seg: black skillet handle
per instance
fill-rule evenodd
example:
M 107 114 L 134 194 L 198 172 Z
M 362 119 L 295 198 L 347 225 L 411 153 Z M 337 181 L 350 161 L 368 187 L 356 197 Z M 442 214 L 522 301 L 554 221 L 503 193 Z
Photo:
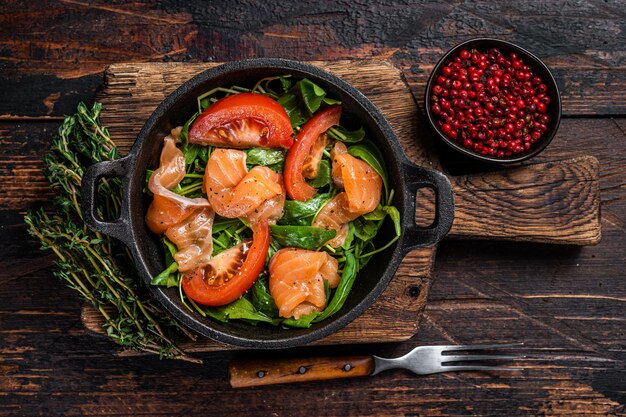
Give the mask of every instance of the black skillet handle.
M 404 250 L 408 251 L 416 247 L 437 244 L 448 232 L 452 225 L 454 217 L 454 199 L 451 185 L 447 177 L 440 172 L 419 167 L 406 162 L 403 167 L 406 194 L 403 223 L 404 243 Z M 415 223 L 416 201 L 416 194 L 419 188 L 429 187 L 434 191 L 436 203 L 434 223 L 427 227 L 420 227 Z
M 81 204 L 84 215 L 84 221 L 90 228 L 103 234 L 120 240 L 127 244 L 130 232 L 130 228 L 128 204 L 124 195 L 128 185 L 129 166 L 131 166 L 129 157 L 119 159 L 101 162 L 90 166 L 83 177 L 81 186 L 82 190 L 82 199 Z M 111 221 L 104 221 L 99 219 L 96 212 L 96 194 L 98 181 L 104 177 L 121 177 L 123 182 L 121 214 L 118 219 Z

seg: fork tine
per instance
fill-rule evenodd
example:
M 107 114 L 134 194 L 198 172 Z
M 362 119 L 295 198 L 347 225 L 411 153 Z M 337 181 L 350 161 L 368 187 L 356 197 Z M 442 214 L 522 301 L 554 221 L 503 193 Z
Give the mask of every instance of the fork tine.
M 441 362 L 467 361 L 494 360 L 503 360 L 518 359 L 525 358 L 525 355 L 441 355 Z
M 441 346 L 442 352 L 453 351 L 481 350 L 492 349 L 508 348 L 513 347 L 519 347 L 524 346 L 524 343 L 513 343 L 509 344 L 497 344 L 475 345 L 447 345 Z
M 525 368 L 513 367 L 486 366 L 444 366 L 441 372 L 456 371 L 523 371 Z

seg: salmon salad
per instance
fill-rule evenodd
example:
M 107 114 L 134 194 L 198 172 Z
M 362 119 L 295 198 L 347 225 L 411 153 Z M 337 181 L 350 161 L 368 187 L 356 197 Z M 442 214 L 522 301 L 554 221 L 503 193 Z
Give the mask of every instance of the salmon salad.
M 181 126 L 175 127 L 164 137 L 158 166 L 146 171 L 145 193 L 151 198 L 146 215 L 146 225 L 163 242 L 165 269 L 152 279 L 151 285 L 177 288 L 181 301 L 191 312 L 222 322 L 239 321 L 254 325 L 264 324 L 289 328 L 306 328 L 331 316 L 341 310 L 353 286 L 358 286 L 358 274 L 376 254 L 390 248 L 401 236 L 400 215 L 394 204 L 394 191 L 390 186 L 384 159 L 380 150 L 357 121 L 344 117 L 342 103 L 308 78 L 296 79 L 288 75 L 260 79 L 255 85 L 214 88 L 197 98 L 198 110 Z M 385 228 L 387 239 L 376 237 Z

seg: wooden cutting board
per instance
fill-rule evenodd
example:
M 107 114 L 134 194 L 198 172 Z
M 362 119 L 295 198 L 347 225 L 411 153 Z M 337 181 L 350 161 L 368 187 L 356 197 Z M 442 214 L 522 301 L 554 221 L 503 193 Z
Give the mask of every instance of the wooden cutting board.
M 455 196 L 455 219 L 449 237 L 510 240 L 562 244 L 587 245 L 599 243 L 601 237 L 599 204 L 598 163 L 594 157 L 581 157 L 575 159 L 525 166 L 493 172 L 451 177 Z M 102 123 L 109 129 L 112 138 L 120 147 L 123 153 L 127 152 L 149 115 L 164 98 L 182 83 L 203 70 L 219 65 L 219 63 L 130 63 L 113 65 L 105 72 L 105 85 L 97 99 L 103 103 Z M 394 278 L 381 296 L 364 314 L 343 329 L 314 344 L 336 344 L 398 342 L 411 338 L 417 331 L 432 280 L 436 247 L 426 247 L 411 252 L 405 257 Z M 311 62 L 344 79 L 364 93 L 385 114 L 410 159 L 418 165 L 441 170 L 432 141 L 413 96 L 400 71 L 386 61 L 360 61 L 323 61 Z M 188 352 L 212 351 L 232 348 L 201 337 L 198 341 L 180 346 Z M 99 334 L 104 334 L 101 317 L 89 306 L 84 306 L 82 318 L 87 328 Z M 433 211 L 431 199 L 425 194 L 418 194 L 416 219 L 431 219 Z

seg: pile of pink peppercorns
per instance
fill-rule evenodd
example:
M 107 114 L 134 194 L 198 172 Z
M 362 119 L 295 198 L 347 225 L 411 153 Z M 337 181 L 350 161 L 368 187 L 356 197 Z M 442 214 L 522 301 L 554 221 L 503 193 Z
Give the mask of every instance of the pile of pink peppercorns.
M 547 94 L 547 86 L 516 53 L 502 54 L 499 49 L 493 48 L 484 53 L 474 50 L 462 50 L 436 75 L 431 97 L 431 111 L 441 132 L 450 139 L 468 149 L 480 154 L 503 158 L 529 150 L 533 144 L 538 141 L 547 129 L 547 125 L 550 119 L 547 112 L 550 99 Z

